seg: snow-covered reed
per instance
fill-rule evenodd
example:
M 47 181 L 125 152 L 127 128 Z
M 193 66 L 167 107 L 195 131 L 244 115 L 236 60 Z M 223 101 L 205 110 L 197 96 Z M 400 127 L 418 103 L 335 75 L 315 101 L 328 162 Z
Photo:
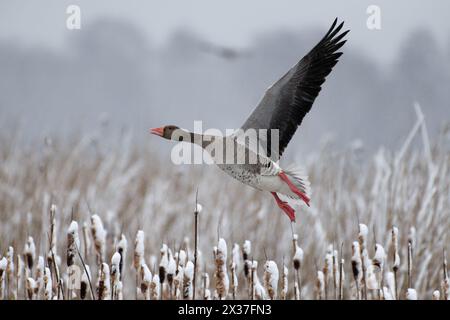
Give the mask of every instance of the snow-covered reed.
M 149 286 L 150 298 L 167 299 L 182 299 L 184 294 L 184 273 L 189 261 L 193 262 L 195 249 L 185 238 L 195 239 L 192 206 L 197 187 L 203 209 L 198 224 L 198 252 L 203 252 L 202 261 L 196 261 L 200 271 L 196 298 L 266 298 L 270 296 L 263 284 L 264 251 L 281 268 L 283 260 L 289 271 L 281 270 L 276 298 L 315 298 L 317 271 L 324 273 L 322 298 L 336 298 L 349 299 L 359 298 L 376 299 L 406 299 L 407 288 L 415 290 L 418 299 L 449 299 L 450 291 L 445 249 L 448 249 L 450 224 L 450 154 L 448 146 L 450 127 L 430 144 L 427 153 L 410 139 L 398 150 L 381 149 L 374 153 L 354 149 L 336 150 L 331 142 L 324 144 L 322 149 L 304 159 L 314 193 L 309 208 L 298 208 L 298 222 L 292 229 L 288 220 L 265 194 L 234 182 L 212 168 L 180 167 L 160 161 L 160 157 L 147 146 L 137 148 L 125 134 L 114 146 L 106 147 L 97 140 L 84 137 L 67 141 L 55 139 L 51 146 L 37 143 L 27 148 L 18 143 L 0 143 L 1 171 L 0 186 L 0 259 L 7 258 L 2 282 L 4 299 L 61 299 L 69 297 L 76 299 L 98 299 L 99 277 L 106 278 L 106 272 L 98 272 L 108 268 L 109 294 L 102 293 L 104 299 L 116 290 L 126 299 L 136 298 L 137 288 L 142 299 L 140 266 L 145 262 L 152 276 Z M 74 289 L 75 296 L 67 294 L 68 265 L 80 268 L 80 289 Z M 242 262 L 237 264 L 236 246 L 230 247 L 230 259 L 226 259 L 227 250 L 217 243 L 219 237 L 230 244 L 241 243 Z M 117 271 L 117 258 L 111 260 L 116 251 L 120 256 L 118 282 L 111 287 L 112 273 Z M 200 275 L 208 274 L 212 286 L 200 284 Z M 167 247 L 167 260 L 158 253 L 164 242 Z M 80 243 L 76 245 L 73 221 L 77 223 Z M 136 247 L 130 239 L 135 239 L 138 230 L 143 230 Z M 217 244 L 216 255 L 211 254 L 212 244 Z M 357 270 L 356 281 L 352 273 L 352 263 Z M 351 250 L 355 241 L 360 250 Z M 15 141 L 1 136 L 2 142 Z M 89 281 L 84 267 L 90 268 Z

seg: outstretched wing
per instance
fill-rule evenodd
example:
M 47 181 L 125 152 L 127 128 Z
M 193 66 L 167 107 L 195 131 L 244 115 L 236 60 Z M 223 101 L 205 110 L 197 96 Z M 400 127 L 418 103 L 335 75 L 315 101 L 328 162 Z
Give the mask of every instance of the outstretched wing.
M 279 80 L 268 89 L 257 107 L 243 125 L 241 129 L 245 130 L 250 129 L 268 129 L 266 130 L 278 129 L 278 137 L 279 139 L 278 150 L 274 149 L 271 143 L 271 134 L 267 132 L 267 141 L 258 141 L 266 147 L 268 156 L 277 161 L 282 154 L 304 117 L 310 110 L 321 89 L 326 77 L 331 71 L 336 64 L 343 52 L 337 52 L 347 40 L 342 40 L 349 30 L 339 33 L 343 26 L 343 22 L 336 27 L 337 23 L 337 18 L 329 30 L 320 42 L 305 56 Z

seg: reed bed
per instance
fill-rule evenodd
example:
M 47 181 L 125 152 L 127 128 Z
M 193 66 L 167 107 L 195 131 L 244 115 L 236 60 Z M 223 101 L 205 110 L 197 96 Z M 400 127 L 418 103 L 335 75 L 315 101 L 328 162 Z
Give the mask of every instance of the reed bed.
M 241 185 L 211 167 L 179 166 L 162 163 L 149 146 L 136 147 L 125 133 L 113 146 L 102 146 L 94 136 L 66 141 L 51 141 L 26 147 L 12 134 L 2 134 L 0 140 L 0 299 L 194 299 L 426 299 L 441 300 L 450 298 L 450 290 L 446 252 L 449 243 L 450 211 L 450 176 L 449 127 L 433 143 L 428 143 L 423 119 L 419 118 L 404 145 L 396 151 L 381 149 L 370 155 L 357 143 L 338 151 L 329 140 L 323 144 L 321 150 L 304 160 L 313 187 L 311 207 L 297 210 L 297 223 L 292 225 L 267 195 Z

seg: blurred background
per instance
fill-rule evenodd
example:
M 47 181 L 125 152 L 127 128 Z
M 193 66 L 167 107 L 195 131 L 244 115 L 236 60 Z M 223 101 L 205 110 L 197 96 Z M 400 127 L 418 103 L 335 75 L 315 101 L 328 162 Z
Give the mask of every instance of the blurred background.
M 65 1 L 43 0 L 38 1 L 1 1 L 0 8 L 0 131 L 18 130 L 24 141 L 36 141 L 49 135 L 63 137 L 94 130 L 101 123 L 110 127 L 105 141 L 116 132 L 131 131 L 134 141 L 154 144 L 167 151 L 172 145 L 149 138 L 147 128 L 171 123 L 193 130 L 193 120 L 204 120 L 204 128 L 238 128 L 258 103 L 266 88 L 280 77 L 318 42 L 336 17 L 346 22 L 345 27 L 351 29 L 342 59 L 325 84 L 323 90 L 293 141 L 289 151 L 294 154 L 315 149 L 323 137 L 333 136 L 338 144 L 348 145 L 360 140 L 369 150 L 381 146 L 398 147 L 415 120 L 413 101 L 421 103 L 431 135 L 435 134 L 450 117 L 449 107 L 450 95 L 450 2 L 444 0 L 425 3 L 421 1 L 367 1 L 355 0 L 342 2 L 285 0 L 281 1 L 238 0 L 220 1 L 201 0 L 179 1 L 128 1 L 108 0 Z M 73 3 L 81 8 L 81 30 L 66 29 L 66 8 Z M 369 30 L 365 24 L 369 16 L 366 11 L 371 3 L 379 6 L 381 13 L 381 30 Z

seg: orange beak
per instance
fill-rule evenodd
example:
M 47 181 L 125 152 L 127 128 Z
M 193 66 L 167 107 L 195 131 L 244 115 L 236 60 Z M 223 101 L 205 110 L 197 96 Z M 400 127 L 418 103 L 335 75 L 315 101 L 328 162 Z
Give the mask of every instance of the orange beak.
M 158 128 L 152 128 L 150 129 L 150 133 L 157 135 L 162 137 L 163 136 L 164 128 L 165 127 L 160 127 Z

